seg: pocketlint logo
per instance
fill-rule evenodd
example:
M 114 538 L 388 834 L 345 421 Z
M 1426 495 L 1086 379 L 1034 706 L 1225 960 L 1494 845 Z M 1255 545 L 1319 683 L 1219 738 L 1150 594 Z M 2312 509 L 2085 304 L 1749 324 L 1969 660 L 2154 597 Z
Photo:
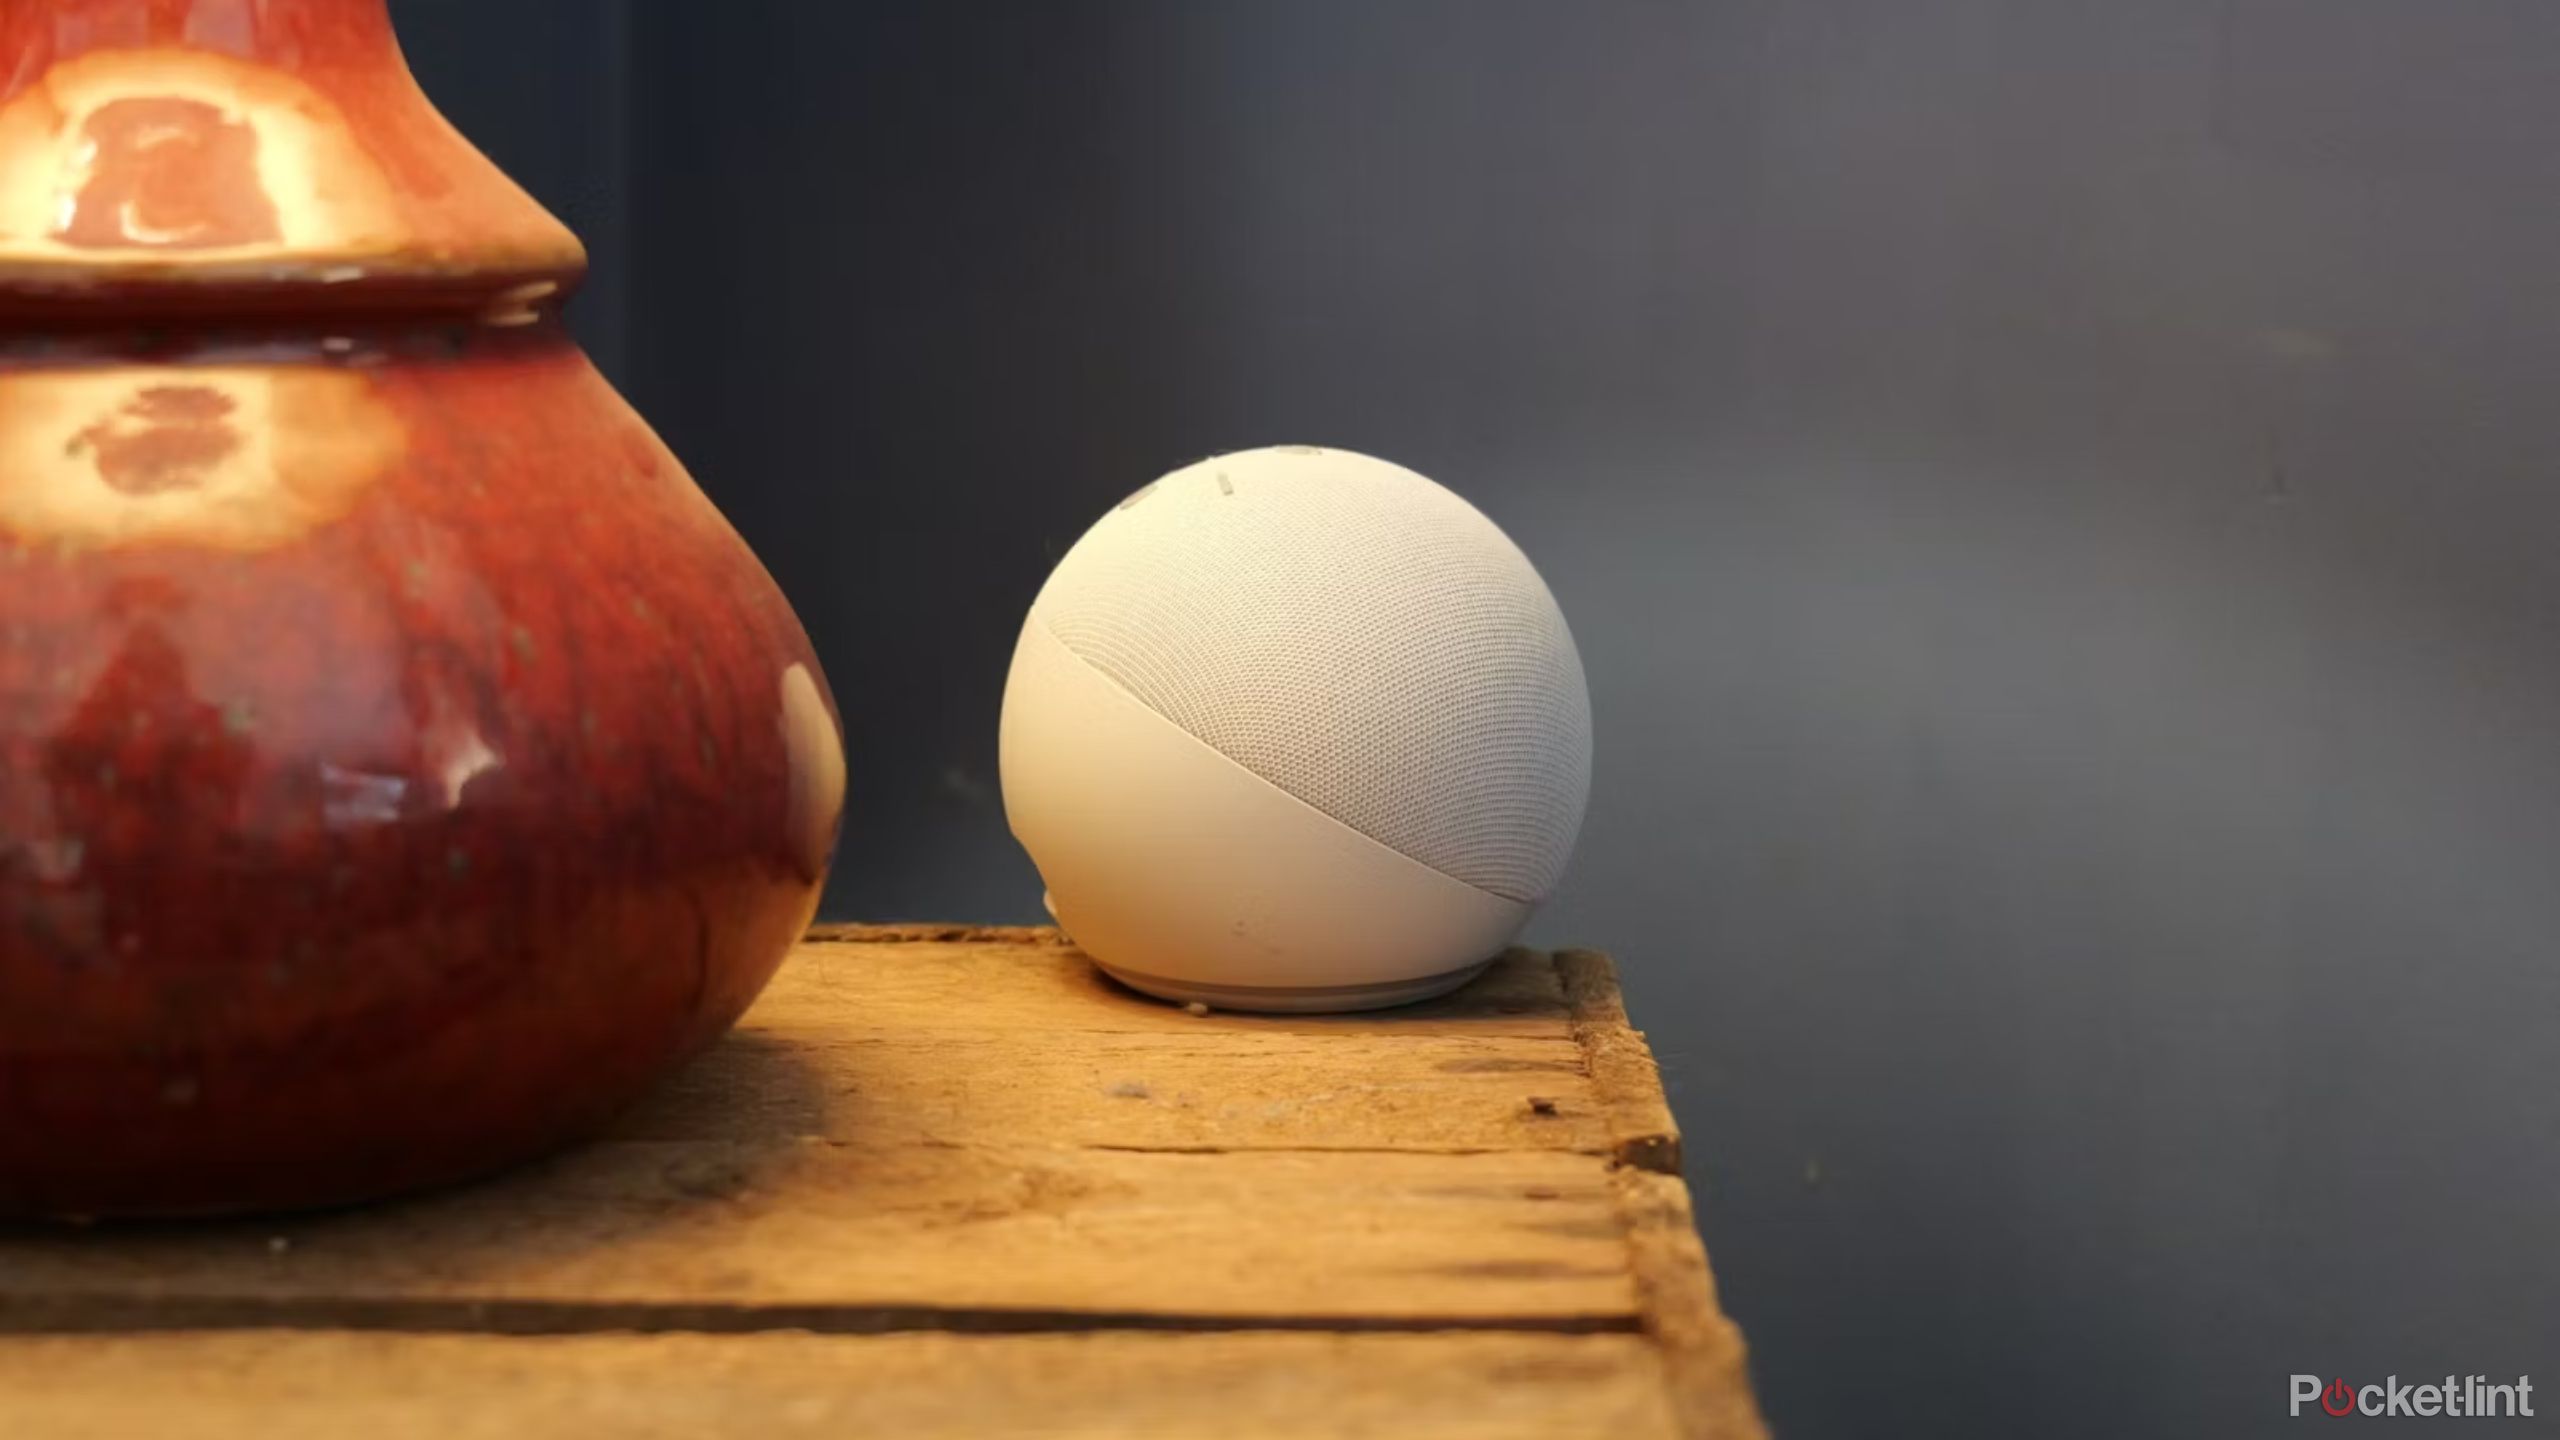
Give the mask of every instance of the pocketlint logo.
M 2441 1383 L 2403 1384 L 2394 1374 L 2381 1383 L 2354 1386 L 2341 1376 L 2324 1382 L 2317 1374 L 2291 1375 L 2290 1415 L 2299 1417 L 2315 1403 L 2320 1413 L 2340 1417 L 2352 1414 L 2376 1416 L 2534 1417 L 2530 1377 L 2520 1376 L 2511 1384 L 2490 1384 L 2486 1376 L 2444 1376 Z

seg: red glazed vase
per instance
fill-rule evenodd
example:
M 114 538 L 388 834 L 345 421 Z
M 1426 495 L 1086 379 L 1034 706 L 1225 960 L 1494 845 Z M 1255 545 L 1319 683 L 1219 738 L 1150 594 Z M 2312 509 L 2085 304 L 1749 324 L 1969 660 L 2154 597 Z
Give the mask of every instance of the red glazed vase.
M 835 843 L 845 771 L 833 701 L 799 622 L 755 557 L 561 328 L 558 306 L 585 269 L 577 240 L 450 129 L 415 88 L 379 0 L 0 0 L 0 1215 L 177 1214 L 338 1204 L 464 1177 L 528 1157 L 593 1128 L 740 1015 L 809 920 Z

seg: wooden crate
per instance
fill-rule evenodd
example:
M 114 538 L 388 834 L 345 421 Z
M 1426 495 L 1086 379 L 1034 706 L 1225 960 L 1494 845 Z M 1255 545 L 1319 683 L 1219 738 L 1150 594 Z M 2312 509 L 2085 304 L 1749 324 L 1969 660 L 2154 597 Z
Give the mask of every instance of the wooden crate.
M 1119 990 L 1047 931 L 868 927 L 816 931 L 738 1030 L 598 1142 L 511 1176 L 430 1197 L 329 1216 L 188 1226 L 0 1229 L 0 1437 L 529 1438 L 534 1437 L 1176 1436 L 1759 1437 L 1737 1332 L 1719 1310 L 1678 1167 L 1679 1141 L 1641 1035 L 1628 1027 L 1610 961 L 1596 953 L 1514 951 L 1467 990 L 1426 1006 L 1359 1017 L 1199 1016 Z

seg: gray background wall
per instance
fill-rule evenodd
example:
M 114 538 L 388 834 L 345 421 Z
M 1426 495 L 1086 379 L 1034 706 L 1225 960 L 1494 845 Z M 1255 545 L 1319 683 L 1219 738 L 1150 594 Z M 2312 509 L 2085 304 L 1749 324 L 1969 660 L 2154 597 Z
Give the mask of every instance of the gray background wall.
M 1135 483 L 1200 453 L 1283 440 L 1348 445 L 1400 459 L 1470 495 L 1539 561 L 1577 629 L 1596 693 L 1600 773 L 1580 861 L 1533 938 L 1616 950 L 1691 1132 L 1704 1229 L 1776 1426 L 1786 1435 L 2254 1433 L 2281 1424 L 2287 1374 L 2545 1374 L 2560 1407 L 2560 565 L 2560 9 L 2530 0 L 1860 0 L 738 4 L 404 0 L 396 8 L 420 72 L 458 122 L 585 232 L 599 263 L 582 330 L 797 599 L 845 702 L 857 793 L 832 914 L 1033 919 L 1037 884 L 1004 832 L 993 776 L 994 717 L 1013 629 L 1052 557 Z

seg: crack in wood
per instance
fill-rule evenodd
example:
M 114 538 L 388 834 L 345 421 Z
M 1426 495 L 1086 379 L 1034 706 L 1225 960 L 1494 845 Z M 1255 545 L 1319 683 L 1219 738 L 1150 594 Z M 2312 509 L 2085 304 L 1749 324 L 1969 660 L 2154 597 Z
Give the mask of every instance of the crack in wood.
M 1573 1335 L 1642 1333 L 1642 1321 L 1635 1314 L 1491 1315 L 1238 1314 L 970 1307 L 632 1302 L 507 1299 L 330 1298 L 170 1297 L 65 1294 L 0 1300 L 0 1335 L 83 1334 L 217 1330 L 357 1330 L 423 1334 L 550 1335 L 653 1333 L 737 1334 L 782 1331 L 858 1335 L 928 1332 L 983 1335 L 1112 1332 L 1234 1333 L 1268 1331 L 1368 1334 L 1471 1332 Z

